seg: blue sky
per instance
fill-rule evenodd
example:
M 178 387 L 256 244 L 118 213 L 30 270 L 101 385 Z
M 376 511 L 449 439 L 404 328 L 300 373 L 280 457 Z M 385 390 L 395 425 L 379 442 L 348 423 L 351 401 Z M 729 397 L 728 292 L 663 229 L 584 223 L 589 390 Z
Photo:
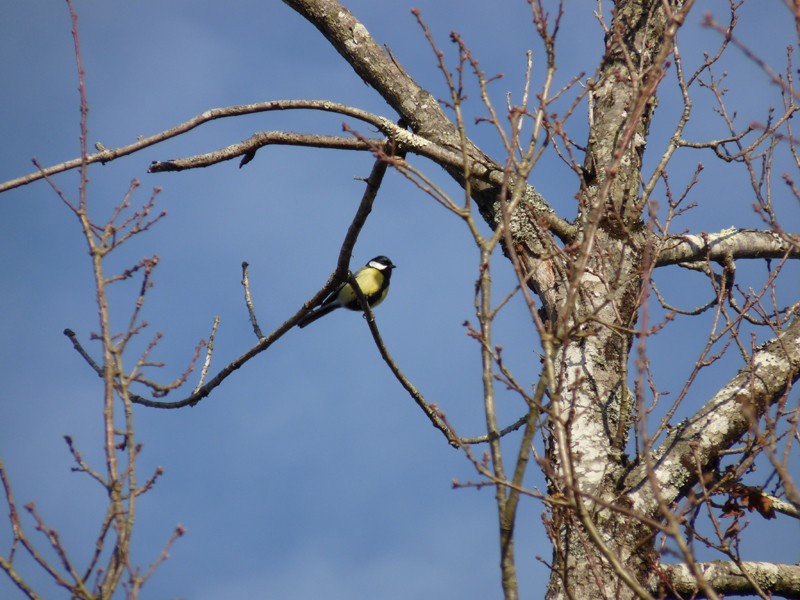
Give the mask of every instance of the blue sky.
M 293 331 L 196 407 L 171 412 L 137 408 L 142 477 L 162 464 L 166 474 L 140 502 L 134 554 L 146 566 L 179 522 L 189 530 L 145 590 L 145 597 L 202 600 L 227 597 L 326 598 L 499 598 L 497 539 L 492 491 L 452 490 L 450 481 L 476 478 L 465 458 L 448 447 L 395 381 L 376 353 L 367 328 L 356 313 L 336 313 L 306 329 Z M 340 116 L 280 112 L 209 124 L 183 137 L 91 171 L 90 203 L 99 219 L 110 212 L 133 178 L 140 178 L 139 204 L 159 185 L 159 205 L 169 216 L 109 261 L 118 270 L 154 253 L 161 258 L 144 313 L 150 334 L 165 333 L 155 357 L 169 362 L 160 377 L 166 381 L 182 371 L 199 339 L 207 337 L 214 315 L 221 316 L 214 365 L 222 366 L 255 342 L 242 299 L 240 262 L 250 262 L 253 298 L 265 332 L 286 319 L 326 281 L 357 205 L 373 160 L 369 155 L 279 147 L 262 150 L 244 170 L 234 161 L 190 173 L 147 175 L 149 162 L 215 150 L 267 129 L 338 134 Z M 210 108 L 275 99 L 324 97 L 395 118 L 384 102 L 356 76 L 310 25 L 279 1 L 223 3 L 204 1 L 86 3 L 77 1 L 90 107 L 90 140 L 112 148 L 167 128 Z M 100 384 L 61 333 L 69 326 L 94 350 L 88 334 L 96 329 L 90 266 L 77 222 L 43 182 L 0 196 L 0 315 L 3 365 L 0 369 L 0 451 L 21 504 L 31 499 L 78 557 L 88 555 L 104 493 L 85 476 L 73 474 L 62 436 L 69 433 L 88 460 L 100 461 Z M 389 173 L 353 256 L 354 267 L 381 253 L 397 263 L 391 294 L 376 315 L 393 356 L 429 400 L 438 403 L 463 436 L 481 433 L 482 414 L 478 348 L 466 337 L 462 323 L 473 318 L 472 295 L 478 257 L 465 227 L 396 173 Z M 78 95 L 69 19 L 64 2 L 32 0 L 7 5 L 0 26 L 0 74 L 4 82 L 0 118 L 0 181 L 31 172 L 31 156 L 48 165 L 78 156 Z M 500 107 L 508 90 L 519 100 L 526 49 L 534 47 L 536 67 L 542 62 L 525 2 L 432 1 L 347 4 L 380 43 L 386 43 L 412 75 L 441 99 L 447 91 L 410 9 L 418 6 L 441 47 L 453 58 L 448 32 L 460 31 L 486 72 L 506 75 L 492 90 Z M 708 167 L 693 197 L 700 206 L 678 225 L 695 231 L 760 225 L 741 171 L 716 165 L 711 154 L 687 154 L 675 161 L 673 184 L 687 183 L 698 160 Z M 708 335 L 708 320 L 681 318 L 650 346 L 661 388 L 676 393 Z M 589 2 L 566 15 L 560 45 L 558 84 L 595 67 L 604 43 Z M 542 505 L 532 500 L 521 507 L 517 549 L 524 596 L 541 595 L 550 549 L 541 526 Z M 780 65 L 794 28 L 780 1 L 754 3 L 743 12 L 743 34 L 756 51 Z M 743 123 L 764 119 L 764 105 L 778 102 L 767 78 L 734 50 L 726 64 L 731 101 Z M 505 359 L 522 381 L 536 381 L 536 339 L 518 297 L 498 319 L 496 342 L 506 347 Z M 751 558 L 799 561 L 796 523 L 755 521 Z M 546 158 L 530 179 L 565 217 L 574 215 L 575 176 L 553 157 Z M 724 20 L 725 2 L 698 5 L 681 37 L 686 64 L 697 65 L 703 51 L 715 52 L 720 36 L 698 26 L 706 9 Z M 699 276 L 672 270 L 658 274 L 674 300 L 693 307 L 711 293 Z M 648 151 L 653 161 L 676 119 L 674 89 L 665 88 Z M 688 411 L 698 405 L 739 367 L 734 360 L 698 378 Z M 701 105 L 689 131 L 697 139 L 726 133 L 709 108 Z M 132 281 L 112 291 L 115 323 L 125 323 L 136 288 Z M 469 132 L 488 154 L 501 158 L 497 136 L 485 124 Z M 775 198 L 789 230 L 800 230 L 797 206 L 780 189 Z M 494 270 L 498 299 L 512 286 L 511 268 L 499 257 Z M 505 423 L 523 414 L 518 398 L 501 394 L 500 411 Z M 461 194 L 438 167 L 413 160 L 457 199 Z M 585 107 L 569 122 L 576 141 L 585 141 Z M 40 573 L 23 569 L 45 596 L 56 598 Z M 55 180 L 74 198 L 77 176 L 65 173 Z M 779 289 L 784 304 L 797 297 L 797 283 Z M 0 577 L 0 598 L 19 597 L 7 581 Z M 0 547 L 7 551 L 7 524 L 0 520 Z M 761 264 L 751 268 L 755 282 L 765 279 Z

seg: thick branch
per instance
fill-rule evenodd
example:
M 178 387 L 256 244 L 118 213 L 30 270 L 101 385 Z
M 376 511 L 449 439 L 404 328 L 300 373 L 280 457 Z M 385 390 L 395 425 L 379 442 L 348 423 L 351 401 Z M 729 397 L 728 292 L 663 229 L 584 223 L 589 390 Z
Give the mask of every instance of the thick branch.
M 277 110 L 306 109 L 329 111 L 357 118 L 378 128 L 382 133 L 404 145 L 410 152 L 427 157 L 444 168 L 464 186 L 464 174 L 471 179 L 473 195 L 480 203 L 488 222 L 494 227 L 500 220 L 493 217 L 498 190 L 507 182 L 505 170 L 467 140 L 467 147 L 462 149 L 461 138 L 456 127 L 446 116 L 432 95 L 413 80 L 392 55 L 377 44 L 363 25 L 340 3 L 332 0 L 284 0 L 294 9 L 318 28 L 367 84 L 376 89 L 410 127 L 414 133 L 409 132 L 382 117 L 351 107 L 323 100 L 284 100 L 212 109 L 170 129 L 141 139 L 132 144 L 112 149 L 96 144 L 99 152 L 86 156 L 85 164 L 109 162 L 182 134 L 215 119 Z M 243 155 L 245 164 L 258 148 L 269 143 L 279 143 L 352 149 L 368 149 L 355 142 L 346 142 L 344 138 L 273 132 L 268 132 L 215 152 L 184 159 L 152 163 L 151 172 L 181 170 L 211 164 Z M 538 218 L 564 242 L 574 237 L 574 226 L 555 214 L 540 196 L 532 205 L 530 219 L 535 229 Z M 77 168 L 85 162 L 81 159 L 74 159 L 0 184 L 0 193 L 58 173 Z
M 678 263 L 710 260 L 724 263 L 727 258 L 782 258 L 786 256 L 793 258 L 800 258 L 800 246 L 788 242 L 780 236 L 770 231 L 731 228 L 715 233 L 697 234 L 674 236 L 665 241 L 664 246 L 658 255 L 657 266 L 673 265 Z
M 770 406 L 785 396 L 800 376 L 800 317 L 796 313 L 789 326 L 780 336 L 757 348 L 748 366 L 742 370 L 691 418 L 675 427 L 661 445 L 652 453 L 653 477 L 659 484 L 660 502 L 668 504 L 685 494 L 697 481 L 697 464 L 704 468 L 712 467 L 721 450 L 729 448 L 751 429 L 754 421 L 761 417 Z M 628 477 L 629 497 L 637 510 L 648 515 L 655 515 L 659 509 L 659 499 L 651 488 L 646 471 L 649 465 L 641 464 Z
M 459 157 L 458 163 L 446 162 L 428 155 L 445 169 L 460 185 L 465 186 L 464 175 L 470 176 L 472 197 L 480 204 L 482 214 L 491 227 L 495 228 L 501 221 L 497 212 L 499 191 L 509 183 L 506 171 L 467 139 L 466 147 L 462 147 L 462 139 L 456 126 L 445 114 L 434 97 L 413 80 L 392 54 L 376 43 L 364 25 L 356 19 L 350 11 L 336 0 L 284 0 L 284 2 L 317 28 L 362 79 L 379 93 L 418 137 L 428 141 L 444 152 L 452 152 Z M 528 205 L 530 213 L 520 212 L 527 222 L 517 229 L 541 230 L 538 220 L 543 220 L 547 227 L 564 241 L 574 236 L 574 227 L 553 212 L 538 194 L 539 201 Z M 488 176 L 477 177 L 473 174 L 476 169 L 488 171 Z M 529 197 L 535 194 L 532 187 Z
M 379 93 L 413 130 L 426 136 L 436 126 L 451 139 L 453 149 L 459 146 L 457 133 L 455 128 L 440 108 L 435 98 L 426 90 L 417 84 L 395 59 L 383 48 L 377 44 L 363 24 L 357 20 L 349 10 L 336 0 L 284 0 L 284 2 L 317 28 L 362 79 Z
M 800 566 L 796 565 L 756 562 L 746 562 L 742 563 L 751 579 L 755 580 L 764 593 L 789 598 L 800 598 Z M 710 586 L 721 595 L 754 595 L 756 591 L 737 565 L 731 562 L 715 561 L 708 563 L 698 563 L 697 566 Z M 653 581 L 653 593 L 661 592 L 668 597 L 682 597 L 703 598 L 708 597 L 698 589 L 696 578 L 686 564 L 673 564 L 659 566 L 660 575 L 669 583 L 669 587 L 659 589 L 657 585 L 660 581 Z

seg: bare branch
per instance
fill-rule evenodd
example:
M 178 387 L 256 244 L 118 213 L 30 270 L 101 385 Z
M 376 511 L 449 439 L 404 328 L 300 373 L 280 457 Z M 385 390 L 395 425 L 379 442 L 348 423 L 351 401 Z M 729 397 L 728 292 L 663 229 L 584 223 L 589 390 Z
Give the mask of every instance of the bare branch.
M 747 368 L 743 369 L 692 417 L 673 428 L 661 445 L 652 452 L 655 481 L 671 483 L 660 491 L 665 502 L 672 502 L 688 489 L 687 484 L 696 480 L 697 474 L 686 466 L 692 464 L 696 453 L 704 469 L 712 463 L 720 450 L 731 447 L 774 402 L 780 401 L 800 376 L 800 318 L 797 304 L 794 318 L 785 331 L 775 339 L 757 348 Z M 643 466 L 638 466 L 626 479 L 630 497 L 636 508 L 645 514 L 652 514 L 658 508 L 653 489 L 647 484 Z
M 132 577 L 132 597 L 137 599 L 139 589 L 153 576 L 162 563 L 166 561 L 170 556 L 169 552 L 177 540 L 187 533 L 185 527 L 181 525 L 177 525 L 172 534 L 165 544 L 163 549 L 157 558 L 153 561 L 144 575 L 136 575 Z
M 350 259 L 354 246 L 370 212 L 388 165 L 385 157 L 378 157 L 371 173 L 359 207 L 347 231 L 340 250 L 336 268 L 325 285 L 291 317 L 266 336 L 260 337 L 258 343 L 224 367 L 210 380 L 185 398 L 171 402 L 162 402 L 150 399 L 134 394 L 130 394 L 131 402 L 155 408 L 172 409 L 195 405 L 206 397 L 228 377 L 251 359 L 264 351 L 290 331 L 310 309 L 317 305 L 334 289 L 345 280 L 348 272 Z M 385 149 L 388 157 L 395 152 L 393 143 L 389 143 Z M 402 157 L 403 151 L 396 151 Z M 253 310 L 251 319 L 255 318 Z
M 70 329 L 65 329 L 63 333 L 69 338 L 72 343 L 74 348 L 79 354 L 101 378 L 103 375 L 103 370 L 94 360 L 83 347 L 77 337 L 76 333 Z
M 202 369 L 196 386 L 193 393 L 196 393 L 202 386 L 208 374 L 210 368 L 214 347 L 215 336 L 220 322 L 220 316 L 215 316 L 211 332 L 206 347 L 206 354 Z
M 459 439 L 444 420 L 436 406 L 428 403 L 420 391 L 413 384 L 401 370 L 390 354 L 381 335 L 370 307 L 354 276 L 350 274 L 349 282 L 359 300 L 372 335 L 379 353 L 398 381 L 428 418 L 433 426 L 444 434 L 450 445 L 457 448 L 462 444 Z
M 800 588 L 800 566 L 796 565 L 759 562 L 741 562 L 742 566 L 750 577 L 758 582 L 759 586 L 765 593 L 788 598 L 798 598 L 797 592 Z M 754 595 L 757 591 L 744 575 L 741 568 L 732 562 L 717 561 L 705 563 L 696 563 L 697 568 L 701 571 L 706 582 L 716 591 L 726 596 Z M 651 591 L 678 595 L 681 597 L 704 598 L 708 597 L 698 589 L 697 581 L 689 567 L 684 564 L 661 564 L 658 568 L 658 575 L 664 579 L 654 579 L 651 585 Z M 664 580 L 666 585 L 659 585 Z
M 793 258 L 800 258 L 800 246 L 789 243 L 786 238 L 770 231 L 731 228 L 717 233 L 683 235 L 671 236 L 665 240 L 657 258 L 657 267 L 681 263 L 710 260 L 722 263 L 729 258 L 739 259 L 744 258 L 756 259 L 779 258 L 786 256 Z
M 239 156 L 243 156 L 240 167 L 251 161 L 258 149 L 271 145 L 286 145 L 321 148 L 340 150 L 355 150 L 360 151 L 369 150 L 370 146 L 356 139 L 337 136 L 331 136 L 278 131 L 257 133 L 244 141 L 210 153 L 202 154 L 187 158 L 153 162 L 148 169 L 149 173 L 172 172 L 205 167 L 233 159 Z M 383 143 L 386 139 L 379 139 L 375 143 Z
M 246 306 L 247 306 L 250 321 L 257 339 L 263 338 L 263 333 L 258 323 L 250 292 L 249 281 L 249 263 L 245 262 L 242 262 L 242 283 L 244 290 Z
M 411 152 L 427 156 L 448 170 L 451 176 L 469 191 L 479 204 L 486 220 L 494 229 L 500 222 L 496 202 L 499 190 L 507 184 L 505 170 L 473 144 L 445 114 L 434 97 L 411 78 L 394 56 L 376 43 L 365 26 L 355 18 L 351 12 L 337 0 L 283 0 L 317 28 L 363 80 L 383 97 L 415 134 L 416 138 L 407 140 L 399 136 L 395 138 Z M 527 221 L 519 225 L 541 231 L 540 221 L 564 240 L 574 234 L 574 227 L 554 212 L 539 194 L 537 202 L 526 205 L 532 214 L 521 211 L 520 220 Z M 432 147 L 441 155 L 451 153 L 452 161 L 433 158 Z M 415 140 L 424 142 L 424 146 L 414 145 Z
M 103 149 L 96 153 L 49 167 L 19 178 L 0 184 L 0 193 L 38 180 L 44 177 L 96 163 L 104 163 L 112 161 L 120 157 L 130 155 L 143 149 L 181 135 L 213 120 L 265 112 L 288 110 L 317 110 L 337 113 L 364 121 L 379 128 L 383 124 L 392 122 L 367 112 L 338 103 L 322 100 L 278 100 L 266 102 L 212 109 L 206 111 L 172 128 L 140 139 L 134 143 L 114 149 Z

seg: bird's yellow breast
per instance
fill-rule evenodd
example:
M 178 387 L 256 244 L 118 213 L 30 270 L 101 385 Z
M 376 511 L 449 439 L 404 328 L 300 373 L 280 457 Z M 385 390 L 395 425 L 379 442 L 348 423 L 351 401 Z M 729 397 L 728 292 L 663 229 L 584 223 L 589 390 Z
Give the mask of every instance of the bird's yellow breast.
M 376 306 L 385 298 L 388 288 L 384 286 L 385 279 L 383 273 L 379 270 L 371 267 L 367 267 L 354 274 L 359 287 L 371 306 Z M 349 308 L 358 309 L 358 300 L 354 291 L 348 283 L 342 289 L 339 295 L 340 302 Z

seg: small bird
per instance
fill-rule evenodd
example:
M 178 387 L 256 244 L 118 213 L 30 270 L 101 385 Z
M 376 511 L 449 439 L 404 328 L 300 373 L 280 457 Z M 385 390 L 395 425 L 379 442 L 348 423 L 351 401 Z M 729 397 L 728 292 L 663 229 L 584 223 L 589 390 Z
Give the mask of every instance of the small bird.
M 366 265 L 355 272 L 354 276 L 358 285 L 371 308 L 376 306 L 384 300 L 388 292 L 392 270 L 395 266 L 387 256 L 377 256 L 369 261 Z M 321 305 L 306 315 L 298 322 L 298 326 L 302 328 L 333 311 L 343 307 L 353 311 L 361 310 L 361 306 L 355 292 L 349 283 L 345 283 L 326 298 Z

